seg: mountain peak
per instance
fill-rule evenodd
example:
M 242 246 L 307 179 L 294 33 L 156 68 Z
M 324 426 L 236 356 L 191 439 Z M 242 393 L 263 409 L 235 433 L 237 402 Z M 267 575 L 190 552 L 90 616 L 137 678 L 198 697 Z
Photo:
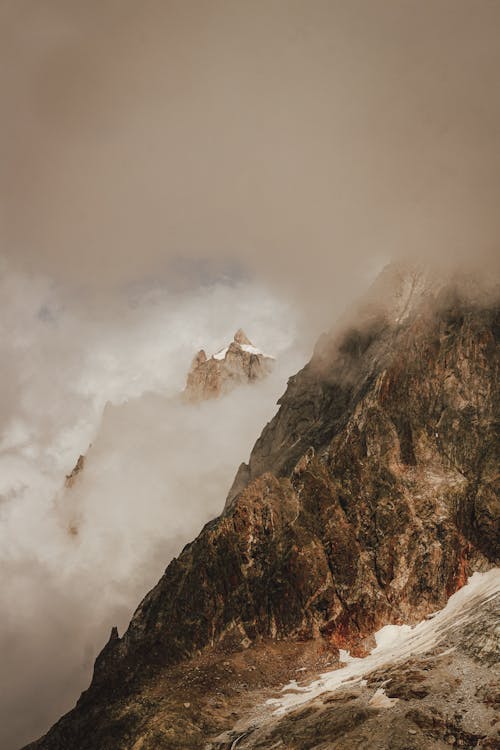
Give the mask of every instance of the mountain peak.
M 236 332 L 234 336 L 234 341 L 241 345 L 252 345 L 252 343 L 246 335 L 242 328 L 239 328 Z
M 254 346 L 243 330 L 239 328 L 230 344 L 219 350 L 208 358 L 203 348 L 194 357 L 188 374 L 184 397 L 189 402 L 197 402 L 217 397 L 230 391 L 239 385 L 259 380 L 268 375 L 275 358 L 264 353 Z

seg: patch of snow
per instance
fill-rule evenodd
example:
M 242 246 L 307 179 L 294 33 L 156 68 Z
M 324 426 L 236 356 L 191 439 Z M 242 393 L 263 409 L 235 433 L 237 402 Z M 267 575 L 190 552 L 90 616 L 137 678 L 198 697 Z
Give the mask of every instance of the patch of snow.
M 267 354 L 263 352 L 256 347 L 252 345 L 246 344 L 240 344 L 241 349 L 246 352 L 251 354 L 258 355 L 262 355 L 262 356 L 267 358 L 274 359 L 275 358 L 271 355 Z
M 339 649 L 339 661 L 342 663 L 349 663 L 355 660 L 355 657 L 352 657 L 349 652 L 343 649 Z
M 274 715 L 281 715 L 323 693 L 334 691 L 341 686 L 354 683 L 359 684 L 363 676 L 391 662 L 402 661 L 413 655 L 427 652 L 440 643 L 445 632 L 467 622 L 480 604 L 500 594 L 500 568 L 495 568 L 484 573 L 475 572 L 469 579 L 466 585 L 450 597 L 444 609 L 437 612 L 429 619 L 425 619 L 413 627 L 406 625 L 387 625 L 375 634 L 377 647 L 366 658 L 353 658 L 345 651 L 340 652 L 341 662 L 348 662 L 345 667 L 321 674 L 319 678 L 304 687 L 299 687 L 294 679 L 282 689 L 283 696 L 277 699 L 269 699 L 266 704 L 275 706 Z
M 248 353 L 256 355 L 260 355 L 266 358 L 271 359 L 275 359 L 272 355 L 266 354 L 253 345 L 243 344 L 239 344 L 236 342 L 240 349 Z M 212 355 L 212 358 L 216 360 L 224 360 L 227 354 L 229 347 L 225 347 Z
M 226 348 L 222 349 L 213 355 L 212 356 L 213 359 L 220 360 L 224 360 L 228 351 L 228 347 L 224 347 Z
M 398 648 L 404 641 L 412 630 L 412 627 L 408 625 L 399 625 L 390 624 L 385 626 L 375 634 L 376 646 L 372 651 L 372 654 L 391 649 Z

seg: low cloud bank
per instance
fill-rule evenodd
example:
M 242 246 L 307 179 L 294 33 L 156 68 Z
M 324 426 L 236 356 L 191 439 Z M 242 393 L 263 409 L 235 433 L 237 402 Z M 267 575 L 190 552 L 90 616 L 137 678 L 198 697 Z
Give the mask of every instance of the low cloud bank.
M 160 287 L 126 290 L 101 308 L 84 295 L 69 298 L 65 289 L 46 278 L 13 273 L 5 263 L 0 284 L 2 361 L 7 364 L 0 408 L 0 571 L 2 577 L 0 639 L 4 679 L 0 688 L 0 746 L 14 750 L 45 730 L 61 713 L 69 709 L 89 682 L 94 658 L 116 623 L 122 633 L 140 599 L 161 575 L 166 565 L 209 519 L 219 514 L 239 462 L 246 459 L 263 425 L 272 416 L 288 375 L 307 359 L 309 342 L 296 340 L 299 321 L 295 312 L 257 285 L 246 281 L 209 283 L 178 294 Z M 211 353 L 228 341 L 241 324 L 257 344 L 279 357 L 276 371 L 265 381 L 238 389 L 224 398 L 190 407 L 178 399 L 193 354 L 202 345 Z M 64 476 L 71 471 L 80 452 L 86 455 L 85 467 L 71 488 L 64 488 Z

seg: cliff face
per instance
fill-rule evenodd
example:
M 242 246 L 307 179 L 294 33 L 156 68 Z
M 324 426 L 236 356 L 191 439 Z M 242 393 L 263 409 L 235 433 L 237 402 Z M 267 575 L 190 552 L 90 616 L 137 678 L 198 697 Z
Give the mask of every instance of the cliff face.
M 184 396 L 185 400 L 191 403 L 217 397 L 232 390 L 236 386 L 258 380 L 270 373 L 274 358 L 259 351 L 240 328 L 236 333 L 232 342 L 225 348 L 208 358 L 204 350 L 200 350 L 194 358 L 188 375 Z
M 453 286 L 419 288 L 421 277 L 402 277 L 386 306 L 366 303 L 356 325 L 320 340 L 310 364 L 290 380 L 276 417 L 267 425 L 254 448 L 249 464 L 240 468 L 223 515 L 211 522 L 168 568 L 157 586 L 143 599 L 122 639 L 115 632 L 96 662 L 93 683 L 74 709 L 32 748 L 138 748 L 202 747 L 210 732 L 201 707 L 188 744 L 185 725 L 162 703 L 164 734 L 150 745 L 160 703 L 138 703 L 152 688 L 172 679 L 179 664 L 185 672 L 199 658 L 214 666 L 221 651 L 231 659 L 245 648 L 265 672 L 258 654 L 296 645 L 302 655 L 312 642 L 334 657 L 340 647 L 362 656 L 370 647 L 370 635 L 386 623 L 415 622 L 443 606 L 473 570 L 489 568 L 498 561 L 498 471 L 496 453 L 498 442 L 500 309 Z M 196 700 L 206 705 L 206 692 Z

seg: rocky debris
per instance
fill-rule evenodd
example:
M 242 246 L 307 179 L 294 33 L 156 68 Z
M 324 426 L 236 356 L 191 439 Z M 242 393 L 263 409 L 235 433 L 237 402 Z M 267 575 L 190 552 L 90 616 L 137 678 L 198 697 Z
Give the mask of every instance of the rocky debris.
M 194 403 L 208 399 L 216 398 L 232 390 L 239 385 L 262 379 L 270 373 L 274 362 L 274 358 L 263 353 L 254 346 L 241 328 L 235 334 L 234 339 L 229 345 L 208 358 L 204 350 L 200 350 L 194 357 L 188 374 L 186 387 L 183 395 L 187 402 Z
M 270 653 L 272 643 L 316 644 L 334 659 L 342 648 L 363 656 L 372 633 L 387 623 L 414 623 L 443 606 L 473 570 L 486 569 L 498 562 L 498 444 L 500 311 L 497 306 L 465 295 L 454 285 L 418 292 L 410 282 L 404 297 L 398 296 L 397 314 L 369 306 L 369 312 L 340 333 L 321 338 L 311 362 L 290 381 L 277 414 L 262 433 L 221 517 L 208 523 L 194 542 L 188 544 L 139 606 L 124 637 L 112 639 L 96 661 L 92 684 L 72 711 L 32 748 L 51 750 L 198 748 L 220 716 L 215 704 L 224 702 L 226 675 L 213 675 L 207 695 L 183 697 L 191 706 L 187 725 L 156 704 L 146 710 L 140 702 L 156 684 L 160 693 L 166 681 L 201 657 L 215 665 L 220 650 L 230 659 L 241 653 Z M 321 708 L 321 723 L 330 727 L 329 744 L 319 745 L 317 738 L 319 715 L 306 714 L 302 744 L 293 744 L 293 728 L 282 742 L 285 748 L 336 748 L 377 747 L 368 741 L 376 727 L 382 727 L 383 748 L 437 747 L 408 736 L 408 721 L 392 730 L 384 716 L 394 716 L 408 699 L 421 702 L 425 688 L 416 676 L 404 687 L 394 679 L 397 702 L 391 708 L 369 705 L 375 690 L 336 714 L 330 706 Z M 206 362 L 200 354 L 195 372 L 214 360 L 217 367 L 245 345 L 235 342 Z M 493 652 L 490 635 L 478 639 L 480 653 L 488 660 Z M 152 743 L 140 740 L 161 717 L 161 731 Z M 233 696 L 248 693 L 248 675 L 234 686 Z M 446 718 L 441 744 L 450 736 L 460 739 Z M 216 701 L 203 712 L 206 699 Z
M 497 715 L 491 699 L 498 681 L 498 670 L 470 656 L 469 626 L 475 624 L 468 618 L 449 631 L 439 646 L 366 675 L 366 684 L 360 679 L 313 698 L 305 704 L 281 716 L 273 715 L 274 706 L 268 707 L 267 698 L 283 695 L 280 688 L 292 678 L 299 680 L 298 688 L 303 688 L 338 663 L 317 642 L 269 641 L 254 644 L 242 651 L 227 651 L 223 644 L 159 673 L 156 679 L 145 681 L 137 691 L 124 700 L 110 694 L 101 708 L 103 718 L 89 734 L 85 722 L 68 734 L 61 726 L 48 747 L 117 750 L 229 750 L 237 740 L 239 750 L 302 750 L 308 748 L 343 750 L 444 750 L 455 737 L 453 747 L 498 750 Z M 477 601 L 473 608 L 476 620 L 483 620 L 485 632 L 490 632 L 498 615 L 498 602 Z M 381 688 L 389 696 L 392 687 L 399 693 L 397 702 L 385 707 L 375 707 L 372 700 Z M 403 695 L 406 676 L 410 685 L 425 685 L 429 690 L 427 696 Z
M 499 722 L 494 703 L 484 697 L 495 695 L 500 669 L 497 663 L 494 668 L 481 655 L 472 657 L 479 623 L 484 633 L 493 639 L 498 621 L 500 592 L 498 587 L 496 596 L 484 595 L 466 603 L 458 619 L 450 621 L 438 634 L 438 645 L 423 653 L 401 660 L 395 647 L 393 661 L 377 670 L 355 680 L 346 675 L 346 682 L 334 691 L 315 694 L 300 706 L 281 715 L 259 715 L 247 726 L 243 723 L 215 739 L 207 746 L 214 750 L 230 747 L 229 739 L 240 736 L 239 750 L 270 750 L 274 748 L 301 750 L 316 748 L 339 750 L 364 750 L 369 747 L 387 750 L 422 750 L 444 748 L 450 746 L 461 748 L 500 748 Z M 307 696 L 307 688 L 301 688 Z

